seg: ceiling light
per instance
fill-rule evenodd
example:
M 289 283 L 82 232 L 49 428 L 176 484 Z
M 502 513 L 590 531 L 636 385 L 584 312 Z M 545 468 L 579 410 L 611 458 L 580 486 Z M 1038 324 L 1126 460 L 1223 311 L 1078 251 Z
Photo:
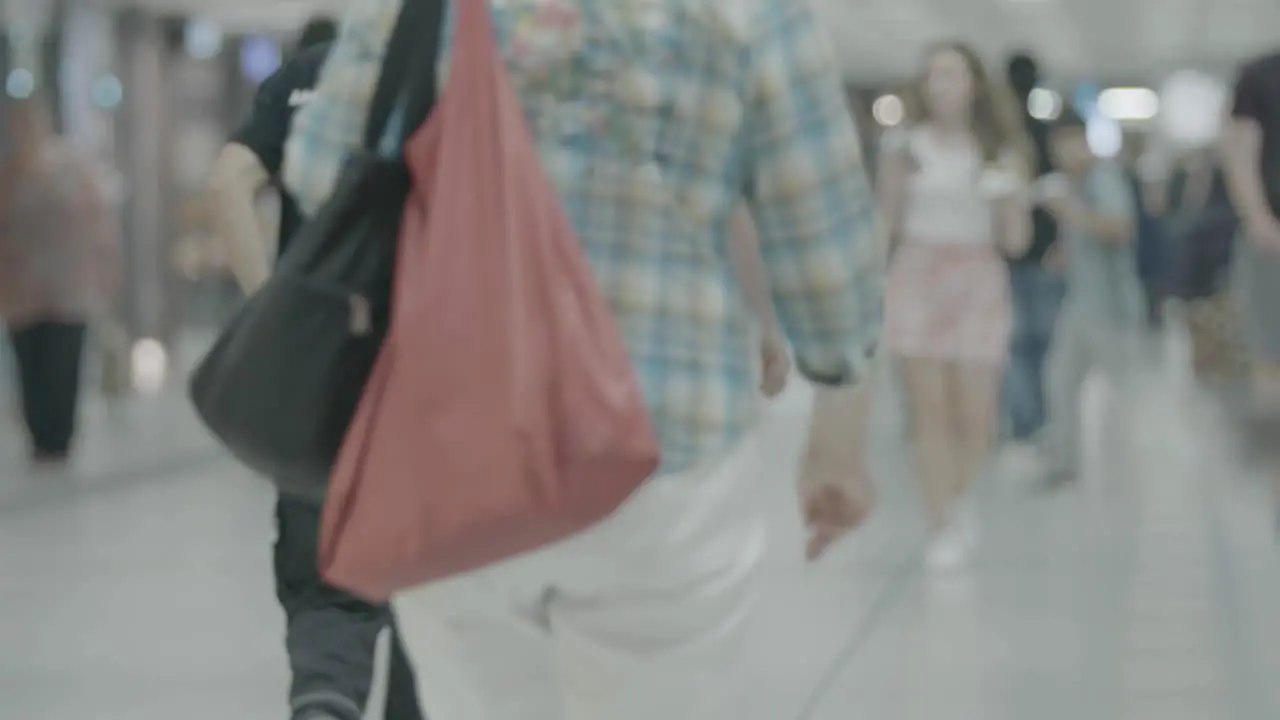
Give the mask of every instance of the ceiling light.
M 145 338 L 139 340 L 133 345 L 131 353 L 132 384 L 134 389 L 145 395 L 152 396 L 158 394 L 165 386 L 168 373 L 169 357 L 162 343 L 154 339 Z
M 116 75 L 106 74 L 95 79 L 91 88 L 91 98 L 96 106 L 103 109 L 113 109 L 118 107 L 123 99 L 123 85 Z
M 6 81 L 6 92 L 9 97 L 15 99 L 25 99 L 30 97 L 34 92 L 36 85 L 35 75 L 30 71 L 24 68 L 19 68 L 10 72 Z
M 206 60 L 215 57 L 221 52 L 224 38 L 223 33 L 219 25 L 207 19 L 197 18 L 186 22 L 184 29 L 184 50 L 191 58 Z
M 885 127 L 893 127 L 899 125 L 905 119 L 905 109 L 902 99 L 894 94 L 880 96 L 872 105 L 872 114 L 877 123 Z
M 1119 121 L 1141 121 L 1153 119 L 1160 113 L 1160 99 L 1156 91 L 1146 88 L 1109 88 L 1099 93 L 1097 108 L 1100 113 L 1111 119 Z
M 1223 81 L 1213 76 L 1195 71 L 1182 71 L 1172 74 L 1161 87 L 1160 96 L 1162 110 L 1160 117 L 1160 128 L 1165 139 L 1180 147 L 1198 147 L 1213 143 L 1217 138 L 1221 129 L 1222 112 L 1228 100 L 1229 89 Z
M 1094 114 L 1086 122 L 1087 141 L 1092 152 L 1099 157 L 1106 158 L 1117 157 L 1123 148 L 1124 140 L 1122 128 L 1117 120 L 1108 116 L 1100 114 Z
M 1033 118 L 1043 121 L 1051 121 L 1058 118 L 1063 108 L 1063 101 L 1061 96 L 1052 90 L 1041 88 L 1034 88 L 1028 97 L 1027 111 Z

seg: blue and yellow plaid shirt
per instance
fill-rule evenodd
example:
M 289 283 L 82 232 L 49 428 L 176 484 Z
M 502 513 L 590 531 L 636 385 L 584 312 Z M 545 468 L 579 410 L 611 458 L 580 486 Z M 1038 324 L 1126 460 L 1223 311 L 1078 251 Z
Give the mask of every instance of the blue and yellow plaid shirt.
M 662 446 L 664 472 L 679 472 L 719 456 L 751 427 L 758 411 L 753 323 L 728 256 L 730 214 L 745 199 L 753 216 L 778 318 L 802 369 L 855 382 L 871 368 L 880 336 L 885 255 L 860 146 L 837 67 L 809 3 L 798 0 L 490 0 L 494 23 L 513 84 L 522 101 L 548 175 L 553 181 L 627 344 Z M 327 198 L 346 158 L 362 141 L 366 116 L 400 0 L 354 0 L 311 101 L 297 113 L 286 151 L 284 180 L 305 211 L 313 211 Z

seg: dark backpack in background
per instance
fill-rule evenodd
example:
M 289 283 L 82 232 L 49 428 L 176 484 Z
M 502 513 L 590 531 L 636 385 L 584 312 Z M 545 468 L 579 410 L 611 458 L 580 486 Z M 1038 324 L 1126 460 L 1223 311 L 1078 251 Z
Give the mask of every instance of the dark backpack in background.
M 1224 292 L 1228 283 L 1237 235 L 1241 232 L 1239 219 L 1229 200 L 1224 176 L 1220 169 L 1215 171 L 1207 201 L 1199 209 L 1183 208 L 1173 227 L 1175 257 L 1170 278 L 1170 289 L 1173 296 L 1186 300 L 1204 299 Z

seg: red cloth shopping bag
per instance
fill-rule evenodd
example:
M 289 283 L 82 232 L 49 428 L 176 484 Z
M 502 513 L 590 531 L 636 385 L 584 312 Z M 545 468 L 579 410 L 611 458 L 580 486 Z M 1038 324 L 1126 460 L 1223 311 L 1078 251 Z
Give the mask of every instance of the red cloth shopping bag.
M 497 49 L 486 0 L 459 0 L 451 72 L 433 116 L 410 138 L 405 151 L 414 181 L 400 233 L 391 328 L 335 467 L 324 512 L 319 561 L 327 581 L 378 602 L 399 590 L 480 567 L 565 538 L 608 517 L 657 469 L 659 450 L 624 344 L 539 158 Z

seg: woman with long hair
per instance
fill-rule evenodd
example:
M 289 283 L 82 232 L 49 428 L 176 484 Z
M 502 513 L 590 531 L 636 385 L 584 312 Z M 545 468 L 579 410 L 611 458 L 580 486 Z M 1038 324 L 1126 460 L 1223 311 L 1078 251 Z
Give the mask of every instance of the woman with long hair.
M 119 280 L 119 240 L 100 182 L 91 165 L 81 159 L 57 133 L 46 107 L 38 97 L 14 101 L 7 108 L 10 154 L 0 169 L 0 315 L 10 336 L 18 371 L 24 419 L 30 436 L 32 458 L 38 465 L 66 461 L 71 449 L 79 395 L 81 363 L 88 321 L 103 307 Z
M 1029 145 L 1009 90 L 991 79 L 974 51 L 962 43 L 941 43 L 926 51 L 922 73 L 906 93 L 907 118 L 904 126 L 885 137 L 879 160 L 880 202 L 890 229 L 893 250 L 886 301 L 887 346 L 901 367 L 910 417 L 912 448 L 927 514 L 935 535 L 928 559 L 933 566 L 955 566 L 964 560 L 976 539 L 976 518 L 955 506 L 987 463 L 997 437 L 998 395 L 1012 325 L 1008 273 L 1002 256 L 1019 256 L 1030 243 L 1030 214 L 1024 191 L 1030 167 Z

